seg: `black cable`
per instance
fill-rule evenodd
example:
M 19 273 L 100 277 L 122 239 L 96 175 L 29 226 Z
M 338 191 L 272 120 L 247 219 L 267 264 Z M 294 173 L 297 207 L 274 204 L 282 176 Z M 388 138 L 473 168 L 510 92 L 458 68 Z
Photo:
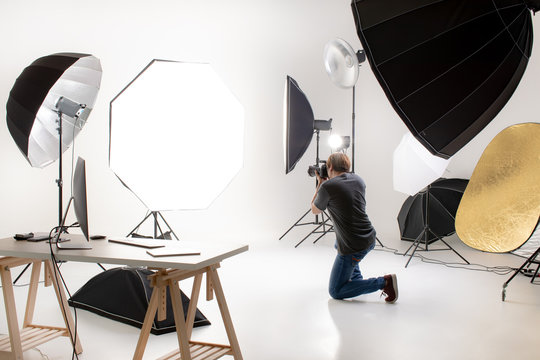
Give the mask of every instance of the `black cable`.
M 70 299 L 71 298 L 71 294 L 60 271 L 60 268 L 58 264 L 52 247 L 53 241 L 52 233 L 56 230 L 57 236 L 56 241 L 59 241 L 62 230 L 60 227 L 54 227 L 49 233 L 49 245 L 51 260 L 53 267 L 54 276 L 58 290 L 58 296 L 60 297 L 60 301 L 59 301 L 62 312 L 70 338 L 73 350 L 72 355 L 72 360 L 75 358 L 78 360 L 79 359 L 78 355 L 76 351 L 75 345 L 77 341 L 77 312 L 74 306 L 74 333 L 70 327 L 69 322 L 67 319 L 67 311 L 64 306 L 62 299 L 61 291 L 61 286 L 63 285 Z M 61 284 L 58 278 L 58 274 L 63 282 Z
M 451 268 L 458 268 L 473 271 L 478 271 L 491 272 L 498 275 L 507 275 L 516 270 L 518 269 L 507 266 L 494 266 L 492 267 L 481 264 L 473 264 L 475 263 L 467 264 L 447 262 L 440 260 L 429 258 L 416 253 L 412 256 L 419 258 L 423 262 L 431 264 L 442 265 Z M 403 256 L 406 253 L 400 253 L 399 250 L 386 246 L 380 249 L 375 248 L 374 251 L 382 251 L 389 252 L 395 255 Z

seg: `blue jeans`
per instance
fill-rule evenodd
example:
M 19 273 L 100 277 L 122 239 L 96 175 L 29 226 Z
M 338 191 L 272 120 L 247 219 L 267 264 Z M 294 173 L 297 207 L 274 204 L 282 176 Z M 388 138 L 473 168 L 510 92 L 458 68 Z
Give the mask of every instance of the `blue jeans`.
M 383 289 L 385 285 L 385 281 L 384 277 L 364 279 L 359 268 L 359 263 L 375 246 L 375 242 L 367 249 L 357 253 L 348 255 L 343 255 L 337 254 L 330 276 L 329 291 L 331 297 L 335 299 L 342 299 L 355 297 L 360 295 L 377 291 Z

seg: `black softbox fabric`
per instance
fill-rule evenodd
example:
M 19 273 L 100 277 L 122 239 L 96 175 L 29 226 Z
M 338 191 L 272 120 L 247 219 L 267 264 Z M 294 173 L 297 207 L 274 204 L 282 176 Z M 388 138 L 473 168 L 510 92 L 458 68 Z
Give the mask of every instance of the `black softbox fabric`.
M 74 307 L 87 310 L 99 315 L 137 327 L 141 329 L 152 292 L 148 278 L 153 272 L 144 268 L 122 267 L 107 270 L 93 277 L 68 300 L 69 304 Z M 167 289 L 167 318 L 163 321 L 154 320 L 151 330 L 152 334 L 158 335 L 176 331 L 174 317 L 170 298 L 169 289 Z M 202 313 L 197 309 L 194 324 L 194 328 L 211 324 Z M 189 298 L 183 292 L 181 293 L 184 312 L 186 315 L 189 304 Z
M 310 104 L 306 96 L 292 77 L 287 76 L 285 104 L 285 125 L 285 148 L 286 174 L 292 171 L 297 163 L 302 157 L 309 146 L 313 136 L 314 128 L 314 115 Z
M 351 5 L 357 32 L 373 71 L 394 109 L 411 132 L 430 152 L 443 158 L 451 157 L 481 131 L 503 108 L 520 82 L 531 54 L 533 35 L 531 11 L 537 10 L 540 1 L 534 0 L 353 0 Z

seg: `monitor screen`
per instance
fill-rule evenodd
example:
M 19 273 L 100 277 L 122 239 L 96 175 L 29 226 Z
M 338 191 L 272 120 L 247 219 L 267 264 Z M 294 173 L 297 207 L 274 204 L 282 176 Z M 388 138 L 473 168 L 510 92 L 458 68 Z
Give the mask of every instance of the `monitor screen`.
M 87 204 L 86 177 L 85 160 L 79 156 L 74 173 L 73 182 L 73 198 L 76 217 L 82 232 L 88 242 L 89 240 L 88 225 Z

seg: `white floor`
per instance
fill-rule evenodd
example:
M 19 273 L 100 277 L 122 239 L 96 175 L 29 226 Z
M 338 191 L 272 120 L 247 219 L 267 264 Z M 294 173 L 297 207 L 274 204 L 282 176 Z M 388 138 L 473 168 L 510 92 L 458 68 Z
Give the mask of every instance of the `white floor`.
M 378 292 L 347 301 L 331 300 L 327 292 L 328 277 L 334 256 L 331 235 L 314 244 L 307 242 L 294 249 L 299 234 L 289 234 L 284 240 L 252 239 L 248 252 L 222 262 L 220 274 L 244 358 L 248 360 L 453 359 L 540 359 L 537 331 L 540 321 L 540 287 L 529 283 L 530 278 L 520 275 L 509 284 L 506 302 L 501 301 L 502 284 L 510 277 L 482 271 L 473 271 L 422 262 L 419 258 L 414 258 L 407 269 L 403 268 L 407 258 L 377 248 L 361 263 L 364 276 L 377 276 L 392 272 L 398 275 L 400 295 L 397 304 L 386 305 Z M 138 337 L 138 329 L 79 310 L 78 315 L 78 329 L 84 350 L 79 359 L 131 359 Z M 467 248 L 455 237 L 450 237 L 448 242 L 472 263 L 518 267 L 525 259 L 509 254 L 500 255 L 484 253 Z M 194 340 L 227 343 L 216 303 L 201 301 L 198 308 L 211 320 L 212 325 L 194 329 Z M 38 324 L 61 325 L 61 316 L 51 288 L 40 287 L 35 319 Z M 62 266 L 62 272 L 72 293 L 101 270 L 96 265 L 69 262 Z M 25 353 L 26 359 L 71 359 L 71 351 L 67 338 L 60 338 Z M 175 333 L 157 336 L 151 335 L 144 359 L 154 359 L 177 347 Z M 429 258 L 456 262 L 460 259 L 450 251 L 431 251 L 420 253 Z M 23 316 L 26 287 L 16 287 L 19 320 Z M 404 251 L 410 244 L 395 241 L 384 244 Z M 8 333 L 4 313 L 0 319 L 0 333 Z M 190 284 L 182 282 L 183 290 L 189 294 Z M 25 273 L 18 284 L 25 284 L 29 280 Z M 19 272 L 19 268 L 13 271 L 14 278 Z

